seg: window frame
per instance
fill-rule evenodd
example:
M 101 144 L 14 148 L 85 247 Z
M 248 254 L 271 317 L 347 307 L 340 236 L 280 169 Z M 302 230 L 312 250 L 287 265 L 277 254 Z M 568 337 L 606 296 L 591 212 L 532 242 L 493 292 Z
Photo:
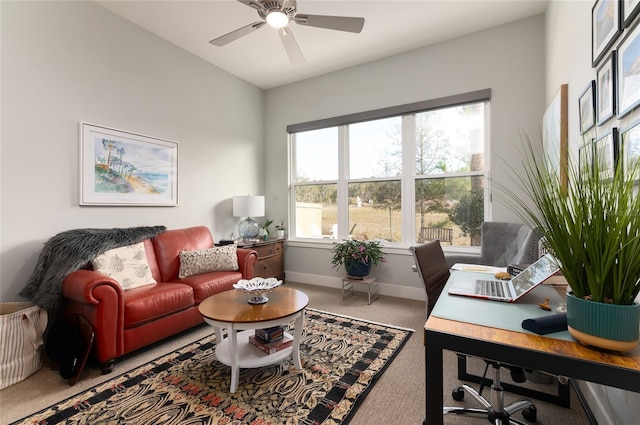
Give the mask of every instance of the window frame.
M 325 244 L 348 238 L 348 187 L 349 183 L 400 180 L 401 188 L 402 208 L 401 213 L 402 221 L 401 242 L 385 242 L 386 247 L 406 247 L 416 243 L 415 237 L 416 233 L 415 180 L 425 178 L 445 178 L 483 176 L 485 182 L 484 205 L 484 218 L 489 221 L 491 214 L 489 145 L 490 147 L 490 114 L 491 88 L 477 91 L 413 103 L 290 125 L 286 126 L 291 155 L 289 159 L 289 187 L 288 191 L 289 205 L 288 211 L 290 227 L 294 229 L 296 225 L 295 190 L 297 186 L 337 184 L 337 218 L 338 230 L 337 239 L 298 237 L 292 229 L 288 237 L 293 241 Z M 480 171 L 473 171 L 462 173 L 447 173 L 435 175 L 417 175 L 415 171 L 415 114 L 480 102 L 485 102 L 484 145 L 484 169 Z M 401 118 L 403 143 L 402 148 L 402 171 L 400 176 L 359 179 L 346 178 L 349 171 L 349 125 L 353 124 L 398 116 Z M 338 127 L 338 180 L 324 180 L 296 183 L 296 147 L 295 139 L 296 133 L 320 129 L 330 127 Z M 464 249 L 469 247 L 454 246 L 453 249 Z

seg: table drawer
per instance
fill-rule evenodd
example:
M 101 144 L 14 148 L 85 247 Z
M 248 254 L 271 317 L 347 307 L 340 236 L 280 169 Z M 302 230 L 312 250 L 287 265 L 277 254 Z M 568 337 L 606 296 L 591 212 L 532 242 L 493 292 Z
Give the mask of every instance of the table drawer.
M 282 243 L 277 243 L 261 246 L 254 246 L 251 248 L 258 252 L 258 258 L 264 258 L 276 255 L 282 254 Z
M 254 266 L 254 276 L 267 278 L 270 277 L 275 277 L 279 279 L 284 279 L 283 266 L 283 259 L 281 255 L 273 255 L 266 258 L 260 258 Z

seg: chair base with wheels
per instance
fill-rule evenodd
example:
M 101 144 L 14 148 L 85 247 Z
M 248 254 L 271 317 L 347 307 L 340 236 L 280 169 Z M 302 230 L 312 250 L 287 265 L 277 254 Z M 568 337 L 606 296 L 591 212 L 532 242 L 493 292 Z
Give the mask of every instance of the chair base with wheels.
M 478 391 L 465 383 L 452 391 L 452 397 L 457 401 L 463 401 L 466 392 L 472 396 L 483 408 L 443 407 L 443 414 L 474 415 L 472 416 L 486 417 L 490 423 L 497 425 L 509 424 L 526 425 L 526 422 L 521 421 L 511 417 L 515 413 L 521 411 L 524 418 L 530 422 L 535 422 L 537 418 L 537 410 L 535 406 L 531 401 L 524 399 L 516 401 L 504 407 L 504 391 L 501 385 L 500 376 L 500 371 L 501 365 L 495 362 L 487 361 L 487 367 L 491 366 L 494 371 L 494 379 L 491 388 L 491 402 L 481 395 L 482 390 Z

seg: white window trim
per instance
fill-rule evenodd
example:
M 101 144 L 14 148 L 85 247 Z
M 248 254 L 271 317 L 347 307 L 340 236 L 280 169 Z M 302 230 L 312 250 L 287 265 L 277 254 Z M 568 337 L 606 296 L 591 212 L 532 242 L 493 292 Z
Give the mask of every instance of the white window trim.
M 388 242 L 384 244 L 386 251 L 399 254 L 406 254 L 406 249 L 412 245 L 416 233 L 415 216 L 415 178 L 447 178 L 483 176 L 485 184 L 484 209 L 485 220 L 489 220 L 491 216 L 490 157 L 490 110 L 491 88 L 473 92 L 410 104 L 287 126 L 289 149 L 289 212 L 290 233 L 288 245 L 305 247 L 330 246 L 339 241 L 348 237 L 348 183 L 379 181 L 401 181 L 402 211 L 402 242 Z M 471 103 L 485 101 L 485 123 L 484 170 L 464 173 L 445 173 L 438 175 L 416 175 L 414 163 L 415 159 L 415 125 L 410 125 L 416 113 Z M 355 123 L 373 120 L 393 116 L 401 116 L 402 120 L 403 141 L 402 152 L 402 175 L 398 177 L 387 177 L 364 179 L 349 179 L 349 148 L 347 143 L 349 135 L 348 126 Z M 337 239 L 312 238 L 295 236 L 295 186 L 319 185 L 337 184 L 337 212 L 338 232 Z M 328 127 L 338 127 L 338 180 L 326 180 L 295 183 L 296 169 L 293 160 L 296 156 L 295 147 L 295 133 Z M 444 252 L 456 252 L 460 253 L 479 252 L 479 247 L 443 246 Z

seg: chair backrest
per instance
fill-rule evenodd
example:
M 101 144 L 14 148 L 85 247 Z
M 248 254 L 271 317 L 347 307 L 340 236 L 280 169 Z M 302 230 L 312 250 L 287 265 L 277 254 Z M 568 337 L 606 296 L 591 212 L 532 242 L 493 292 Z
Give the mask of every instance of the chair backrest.
M 483 222 L 481 228 L 481 263 L 495 266 L 504 267 L 511 263 L 518 264 L 531 264 L 538 259 L 538 242 L 539 238 L 538 233 L 525 224 L 498 222 Z
M 424 244 L 410 247 L 410 251 L 412 252 L 420 278 L 423 281 L 427 297 L 427 303 L 426 307 L 427 317 L 429 316 L 449 277 L 450 273 L 448 264 L 446 260 L 439 240 L 434 240 Z

